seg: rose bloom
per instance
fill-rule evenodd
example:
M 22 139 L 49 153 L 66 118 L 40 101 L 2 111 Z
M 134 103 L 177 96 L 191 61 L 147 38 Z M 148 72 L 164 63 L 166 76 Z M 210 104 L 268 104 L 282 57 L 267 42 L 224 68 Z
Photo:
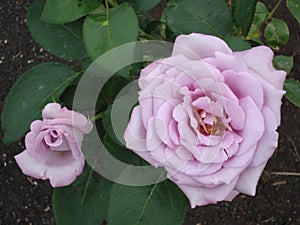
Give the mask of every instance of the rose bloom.
M 280 123 L 280 107 L 283 94 L 283 83 L 286 75 L 284 71 L 275 70 L 272 64 L 273 52 L 267 47 L 255 47 L 245 51 L 233 52 L 223 40 L 213 36 L 194 33 L 189 35 L 180 35 L 176 39 L 171 57 L 158 60 L 152 63 L 142 70 L 139 79 L 139 105 L 134 108 L 127 128 L 124 135 L 127 147 L 156 167 L 165 167 L 169 179 L 178 185 L 189 199 L 192 207 L 200 206 L 225 200 L 230 201 L 239 193 L 255 196 L 257 182 L 262 172 L 278 144 L 278 134 L 276 130 Z
M 42 112 L 43 120 L 36 120 L 32 122 L 30 129 L 31 131 L 25 136 L 25 143 L 26 149 L 20 154 L 15 156 L 17 163 L 24 174 L 39 179 L 49 179 L 52 186 L 55 187 L 65 186 L 71 184 L 82 171 L 85 163 L 84 157 L 81 151 L 83 136 L 91 131 L 93 126 L 91 122 L 82 114 L 63 108 L 58 103 L 51 103 L 46 105 Z

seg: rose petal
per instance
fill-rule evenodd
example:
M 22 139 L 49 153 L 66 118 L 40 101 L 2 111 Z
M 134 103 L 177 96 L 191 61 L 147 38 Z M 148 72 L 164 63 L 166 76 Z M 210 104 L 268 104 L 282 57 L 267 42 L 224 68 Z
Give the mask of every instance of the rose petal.
M 224 71 L 223 74 L 225 78 L 225 82 L 239 99 L 244 98 L 242 97 L 250 96 L 255 102 L 260 109 L 261 109 L 262 106 L 264 101 L 264 94 L 262 86 L 260 81 L 252 75 L 248 73 L 242 72 L 237 73 L 233 71 Z
M 252 167 L 247 168 L 244 172 L 240 174 L 239 179 L 236 185 L 235 189 L 240 192 L 249 195 L 254 196 L 256 192 L 256 187 L 260 177 L 266 165 L 266 161 L 263 165 L 262 163 L 259 167 Z
M 125 131 L 124 136 L 126 143 L 126 147 L 135 150 L 140 151 L 145 150 L 146 152 L 146 132 L 145 127 L 144 127 L 142 122 L 140 106 L 136 106 L 133 110 L 131 116 L 131 118 L 128 125 L 126 130 Z
M 232 192 L 237 182 L 238 178 L 236 178 L 229 184 L 224 184 L 213 187 L 202 187 L 200 186 L 198 187 L 186 185 L 178 185 L 182 191 L 183 191 L 190 201 L 191 205 L 192 208 L 196 208 L 194 207 L 199 206 L 210 204 L 215 204 L 219 201 L 222 201 L 226 199 Z
M 66 122 L 68 126 L 71 123 L 72 126 L 77 128 L 81 130 L 82 132 L 86 134 L 90 132 L 91 132 L 93 125 L 85 116 L 79 113 L 69 110 L 65 107 L 61 108 L 60 104 L 56 103 L 50 103 L 45 106 L 45 107 L 42 112 L 42 115 L 44 119 L 59 119 L 62 122 L 57 122 L 60 123 L 60 124 L 64 122 L 63 118 L 67 118 L 71 120 L 71 121 Z M 54 121 L 49 123 L 55 123 L 55 121 L 53 120 Z
M 45 143 L 49 146 L 51 147 L 55 147 L 59 146 L 63 144 L 63 140 L 60 134 L 60 138 L 59 136 L 55 141 L 52 141 L 52 137 L 53 138 L 49 132 L 48 135 L 47 134 L 44 138 Z
M 259 142 L 252 162 L 249 167 L 257 167 L 266 162 L 273 154 L 278 145 L 278 134 L 276 131 L 277 127 L 276 123 L 276 119 L 273 113 L 268 107 L 264 106 L 262 110 L 262 113 L 264 117 L 265 123 L 265 130 L 263 135 Z
M 216 68 L 222 72 L 222 71 L 227 70 L 232 70 L 237 72 L 242 71 L 248 72 L 248 68 L 242 58 L 235 55 L 229 54 L 225 54 L 221 52 L 215 52 L 215 57 L 213 58 L 208 58 L 204 59 L 204 61 L 210 64 L 215 66 Z
M 254 102 L 251 97 L 245 97 L 240 100 L 240 105 L 241 107 L 244 111 L 246 120 L 245 121 L 244 129 L 236 133 L 243 138 L 243 140 L 240 144 L 239 150 L 237 154 L 240 155 L 245 153 L 255 144 L 259 141 L 263 134 L 265 128 L 264 123 L 264 119 L 262 113 Z
M 244 128 L 245 122 L 245 114 L 243 110 L 239 105 L 239 104 L 223 96 L 214 93 L 212 95 L 216 100 L 218 104 L 224 106 L 222 107 L 225 111 L 225 112 L 230 120 L 230 127 L 231 127 L 236 130 L 241 130 Z M 221 118 L 224 117 L 223 115 Z
M 280 125 L 281 115 L 281 104 L 282 104 L 281 100 L 285 92 L 286 91 L 276 89 L 270 84 L 266 81 L 262 79 L 261 78 L 261 82 L 264 92 L 264 105 L 269 107 L 274 114 L 276 119 L 277 125 L 278 126 Z
M 40 179 L 43 177 L 46 170 L 46 168 L 44 164 L 39 162 L 28 153 L 27 149 L 22 152 L 14 157 L 18 165 L 21 169 L 24 174 L 35 178 Z
M 32 122 L 30 126 L 30 130 L 37 133 L 38 132 L 40 132 L 42 126 L 44 125 L 42 121 L 40 120 L 36 120 Z
M 256 73 L 260 76 L 265 79 L 270 83 L 274 85 L 277 89 L 282 89 L 286 74 L 286 72 L 285 71 L 277 70 L 274 69 L 272 62 L 274 54 L 272 50 L 269 48 L 265 46 L 258 46 L 245 51 L 234 53 L 234 55 L 241 56 L 247 65 L 249 69 L 253 70 Z
M 45 176 L 50 179 L 50 183 L 53 187 L 57 187 L 66 186 L 70 184 L 75 180 L 77 176 L 81 174 L 84 167 L 85 162 L 83 158 L 74 159 L 72 155 L 68 152 L 57 152 L 57 153 L 53 155 L 50 161 L 49 161 Z
M 207 113 L 209 113 L 215 116 L 220 117 L 224 117 L 224 113 L 222 105 L 216 102 L 212 102 L 210 98 L 206 96 L 204 97 L 198 98 L 197 100 L 192 103 L 192 105 L 198 109 L 202 109 L 203 110 Z
M 26 134 L 25 139 L 25 144 L 27 151 L 28 154 L 36 160 L 41 162 L 45 162 L 50 155 L 52 153 L 49 150 L 48 146 L 47 146 L 43 143 L 44 139 L 44 138 L 48 133 L 47 129 L 46 131 L 40 132 L 41 133 L 30 132 Z
M 84 166 L 84 159 L 82 158 L 78 160 L 73 159 L 71 154 L 63 152 L 60 154 L 52 154 L 52 157 L 49 157 L 47 163 L 42 163 L 36 160 L 28 154 L 28 150 L 24 150 L 23 152 L 15 156 L 16 161 L 24 174 L 39 179 L 50 179 L 50 184 L 54 187 L 58 187 L 65 186 L 71 184 L 82 171 Z
M 169 130 L 168 128 L 169 136 L 170 138 L 175 145 L 179 145 L 179 137 L 178 128 L 178 124 L 175 120 L 171 120 L 169 124 Z
M 127 127 L 124 134 L 124 138 L 126 142 L 126 148 L 131 149 L 145 160 L 151 164 L 157 164 L 157 162 L 152 159 L 149 152 L 146 147 L 146 131 L 144 126 L 143 125 L 141 115 L 141 111 L 139 106 L 137 106 L 133 109 L 132 113 L 131 118 Z
M 156 132 L 159 137 L 164 143 L 170 147 L 175 147 L 175 146 L 170 137 L 168 131 L 170 121 L 173 120 L 172 114 L 173 112 L 174 107 L 170 104 L 167 102 L 165 102 L 160 108 L 157 113 L 156 115 L 155 122 Z
M 194 33 L 187 35 L 180 35 L 176 38 L 173 49 L 172 56 L 176 56 L 177 55 L 182 54 L 189 58 L 189 59 L 193 59 L 200 60 L 204 58 L 212 57 L 214 56 L 216 51 L 223 52 L 227 54 L 232 54 L 231 50 L 224 41 L 219 38 L 209 35 Z

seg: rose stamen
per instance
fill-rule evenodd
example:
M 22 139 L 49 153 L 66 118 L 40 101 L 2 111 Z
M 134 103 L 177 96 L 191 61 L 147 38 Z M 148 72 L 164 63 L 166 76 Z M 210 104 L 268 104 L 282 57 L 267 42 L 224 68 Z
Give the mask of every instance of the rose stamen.
M 212 125 L 208 124 L 205 123 L 204 120 L 206 118 L 207 114 L 206 112 L 200 109 L 198 109 L 194 108 L 193 110 L 196 121 L 197 119 L 198 125 L 198 129 L 200 133 L 207 136 L 212 135 L 221 136 L 225 130 L 226 130 L 227 126 L 224 125 L 221 118 L 216 116 L 211 115 L 212 117 L 213 123 Z M 229 128 L 228 126 L 228 130 L 232 130 L 230 126 Z

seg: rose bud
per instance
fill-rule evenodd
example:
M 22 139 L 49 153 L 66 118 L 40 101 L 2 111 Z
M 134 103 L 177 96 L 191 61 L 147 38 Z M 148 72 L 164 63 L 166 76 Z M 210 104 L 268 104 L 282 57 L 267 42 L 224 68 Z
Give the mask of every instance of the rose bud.
M 63 108 L 58 103 L 51 103 L 46 105 L 42 112 L 43 120 L 36 120 L 31 123 L 30 131 L 25 138 L 25 143 L 26 149 L 21 153 L 15 156 L 17 163 L 24 174 L 39 179 L 49 179 L 52 186 L 57 187 L 65 186 L 70 184 L 75 180 L 77 176 L 81 174 L 85 163 L 84 157 L 81 151 L 81 147 L 84 134 L 91 132 L 93 125 L 85 116 L 79 113 Z

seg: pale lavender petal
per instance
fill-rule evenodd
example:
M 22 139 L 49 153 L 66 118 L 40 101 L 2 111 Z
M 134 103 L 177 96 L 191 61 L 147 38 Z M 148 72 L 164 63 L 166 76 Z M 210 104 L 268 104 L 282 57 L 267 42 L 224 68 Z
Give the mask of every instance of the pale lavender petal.
M 27 150 L 24 150 L 24 151 L 14 157 L 18 165 L 21 169 L 24 174 L 35 178 L 40 179 L 43 177 L 46 170 L 46 168 L 45 164 L 41 163 L 34 158 L 29 154 Z
M 245 51 L 234 53 L 236 55 L 241 56 L 247 65 L 249 69 L 253 70 L 253 71 L 273 85 L 278 89 L 282 90 L 284 81 L 285 80 L 286 72 L 281 70 L 275 70 L 272 62 L 274 54 L 272 50 L 269 48 L 265 46 L 258 46 L 260 47 L 255 47 Z
M 50 147 L 57 147 L 62 145 L 63 144 L 63 140 L 62 135 L 63 134 L 59 133 L 53 137 L 52 133 L 56 130 L 53 131 L 53 130 L 49 132 L 44 138 L 45 143 Z
M 237 72 L 242 71 L 248 72 L 248 68 L 247 66 L 242 58 L 235 55 L 229 54 L 225 54 L 221 52 L 216 52 L 215 54 L 215 58 L 212 58 L 204 59 L 204 61 L 213 65 L 222 72 L 222 71 L 227 70 L 232 70 Z
M 251 147 L 247 148 L 247 150 L 244 154 L 238 155 L 236 154 L 228 160 L 223 164 L 224 169 L 222 170 L 226 171 L 225 167 L 226 168 L 238 168 L 238 169 L 240 172 L 245 168 L 251 163 L 257 147 L 257 144 L 253 144 Z M 236 175 L 237 174 L 233 175 L 236 176 Z
M 157 112 L 156 117 L 155 125 L 157 134 L 162 141 L 167 145 L 170 147 L 175 147 L 173 142 L 170 137 L 168 132 L 169 126 L 170 121 L 173 120 L 172 114 L 173 112 L 174 106 L 167 102 L 165 102 L 160 108 Z
M 142 122 L 140 106 L 136 106 L 133 110 L 131 116 L 131 118 L 127 127 L 124 134 L 124 138 L 126 142 L 126 147 L 133 150 L 138 151 L 146 151 L 146 132 L 145 127 L 144 127 Z
M 171 166 L 177 171 L 182 171 L 183 167 L 187 165 L 189 162 L 189 157 L 187 157 L 187 159 L 179 157 L 178 156 L 176 152 L 178 149 L 175 150 L 173 149 L 166 148 L 165 151 L 165 157 L 167 161 L 167 163 Z M 182 148 L 180 145 L 178 148 Z M 183 149 L 179 150 L 180 151 Z
M 81 114 L 67 109 L 66 107 L 62 108 L 61 107 L 58 103 L 50 103 L 45 106 L 45 107 L 42 112 L 42 115 L 44 119 L 57 119 L 61 122 L 55 122 L 57 121 L 53 120 L 48 121 L 48 123 L 57 124 L 61 124 L 66 123 L 66 125 L 71 125 L 79 129 L 84 133 L 86 134 L 90 132 L 91 132 L 93 125 L 85 116 Z M 63 119 L 64 118 L 69 119 L 68 121 Z
M 264 91 L 264 105 L 270 108 L 273 113 L 274 113 L 276 119 L 276 123 L 278 127 L 280 125 L 281 117 L 281 104 L 282 104 L 281 100 L 285 92 L 284 90 L 279 90 L 275 88 L 265 80 L 261 79 L 261 83 Z
M 229 201 L 230 202 L 241 192 L 239 192 L 235 190 L 233 190 L 225 199 L 224 197 L 224 201 Z
M 209 97 L 213 96 L 212 95 L 212 93 L 222 96 L 231 100 L 235 103 L 238 103 L 239 100 L 226 84 L 217 82 L 211 79 L 206 78 L 202 78 L 202 79 L 197 80 L 198 84 L 201 84 L 201 88 L 205 94 Z
M 74 160 L 67 159 L 66 162 L 67 162 L 64 166 L 58 165 L 60 166 L 52 166 L 47 169 L 47 173 L 46 176 L 49 177 L 50 183 L 53 187 L 61 187 L 69 185 L 75 180 L 77 176 L 81 174 L 84 167 L 84 159 L 80 159 Z
M 127 127 L 124 134 L 124 138 L 126 142 L 126 146 L 127 148 L 132 150 L 138 155 L 148 162 L 153 165 L 157 165 L 157 162 L 151 158 L 150 152 L 147 150 L 146 143 L 146 131 L 144 126 L 143 125 L 141 115 L 141 111 L 139 106 L 137 106 L 133 109 L 131 118 Z
M 239 179 L 235 188 L 238 191 L 245 194 L 249 195 L 254 196 L 256 192 L 256 187 L 260 177 L 265 167 L 267 162 L 264 163 L 257 167 L 250 167 L 246 169 L 245 170 L 244 172 L 240 174 Z
M 71 112 L 67 111 L 64 111 L 64 115 L 61 114 L 61 105 L 57 103 L 50 103 L 46 105 L 42 111 L 42 117 L 46 119 L 62 118 L 61 117 L 63 116 L 65 118 L 71 118 Z
M 272 111 L 267 107 L 263 107 L 262 112 L 263 115 L 265 120 L 265 130 L 263 135 L 259 142 L 252 162 L 249 167 L 257 167 L 269 160 L 269 159 L 273 154 L 278 145 L 278 134 L 276 131 L 277 127 L 276 123 L 276 119 Z
M 172 56 L 176 56 L 177 55 L 182 54 L 191 59 L 193 59 L 200 60 L 204 58 L 212 57 L 214 56 L 216 51 L 222 52 L 228 54 L 232 54 L 231 50 L 225 42 L 219 38 L 209 35 L 194 33 L 187 35 L 180 35 L 176 38 L 173 49 Z
M 192 105 L 196 107 L 197 109 L 201 109 L 205 111 L 207 113 L 209 113 L 215 116 L 220 117 L 224 117 L 223 109 L 222 105 L 216 102 L 213 102 L 209 97 L 205 96 L 205 97 L 198 98 L 197 100 L 192 103 Z
M 211 147 L 203 146 L 198 146 L 195 152 L 194 153 L 194 157 L 199 161 L 204 164 L 217 163 L 216 158 L 221 150 L 219 146 L 209 146 Z
M 238 135 L 242 137 L 244 139 L 243 140 L 240 144 L 239 150 L 237 154 L 238 155 L 245 154 L 248 150 L 250 148 L 259 141 L 263 134 L 265 129 L 263 116 L 260 110 L 254 102 L 251 97 L 245 97 L 240 100 L 240 105 L 243 110 L 245 114 L 245 119 L 246 117 L 244 128 L 243 130 L 238 132 Z
M 234 143 L 235 139 L 235 135 L 232 133 L 228 131 L 223 135 L 223 137 L 222 142 L 220 144 L 222 148 L 226 149 L 228 148 Z
M 41 120 L 36 120 L 32 122 L 30 126 L 30 130 L 34 132 L 40 132 L 41 129 L 44 124 L 43 123 Z
M 56 152 L 49 161 L 47 165 L 48 166 L 46 172 L 45 176 L 50 179 L 50 183 L 53 187 L 57 187 L 66 186 L 70 184 L 75 180 L 77 176 L 81 174 L 84 167 L 85 162 L 83 158 L 74 159 L 72 155 L 73 154 L 71 154 L 67 152 Z
M 179 145 L 179 138 L 178 127 L 178 123 L 174 120 L 172 119 L 169 124 L 169 130 L 168 128 L 169 136 L 170 138 L 175 145 Z
M 156 151 L 157 147 L 164 143 L 162 141 L 157 134 L 156 129 L 156 119 L 153 117 L 151 117 L 148 121 L 147 131 L 146 136 L 146 146 L 147 150 L 152 151 Z
M 252 75 L 248 73 L 242 72 L 237 73 L 233 71 L 224 71 L 223 74 L 225 78 L 225 82 L 239 99 L 244 98 L 242 97 L 250 96 L 255 102 L 260 109 L 261 109 L 262 106 L 264 102 L 264 94 L 263 89 L 261 83 L 257 78 Z
M 27 151 L 28 154 L 30 154 L 30 156 L 41 162 L 43 162 L 47 161 L 48 158 L 51 153 L 51 152 L 44 142 L 44 138 L 48 133 L 49 131 L 45 130 L 47 131 L 39 132 L 41 133 L 29 132 L 25 137 L 25 144 Z
M 185 109 L 182 105 L 177 105 L 179 106 L 176 106 L 173 112 L 173 117 L 178 124 L 177 126 L 177 130 L 181 139 L 188 140 L 190 140 L 186 142 L 191 143 L 197 143 L 198 138 L 197 137 L 192 129 L 189 125 L 189 118 L 187 113 Z
M 183 160 L 189 161 L 190 160 L 194 160 L 194 157 L 192 153 L 183 146 L 178 146 L 176 150 L 176 153 L 177 157 L 178 157 Z
M 183 168 L 183 172 L 188 176 L 193 178 L 194 181 L 197 181 L 197 184 L 195 184 L 196 186 L 202 183 L 202 177 L 205 176 L 213 174 L 220 170 L 222 167 L 222 165 L 223 163 L 203 164 L 198 162 L 197 163 L 195 159 L 194 161 L 190 162 Z M 187 182 L 186 184 L 188 184 Z
M 232 182 L 228 184 L 224 184 L 213 187 L 194 186 L 184 185 L 178 185 L 180 188 L 186 195 L 190 201 L 191 207 L 194 208 L 197 206 L 201 206 L 209 204 L 216 204 L 217 202 L 225 200 L 232 192 L 237 182 L 238 178 L 237 178 L 232 181 Z
M 191 87 L 190 85 L 194 83 L 201 78 L 208 78 L 218 82 L 224 82 L 224 78 L 219 70 L 218 70 L 209 64 L 205 63 L 201 61 L 189 61 L 179 65 L 175 65 L 175 67 L 165 72 L 166 76 L 164 77 L 170 80 L 174 81 L 179 87 L 182 87 L 187 86 L 191 91 Z M 200 88 L 202 84 L 198 84 L 197 87 Z
M 213 185 L 228 184 L 232 182 L 235 178 L 239 176 L 239 174 L 243 172 L 248 166 L 251 162 L 254 152 L 256 148 L 256 144 L 246 153 L 242 156 L 235 160 L 236 166 L 234 163 L 229 167 L 225 164 L 229 161 L 227 161 L 223 164 L 222 169 L 219 170 L 212 174 L 209 174 L 200 178 L 199 177 L 199 182 L 204 185 Z M 234 161 L 232 160 L 236 158 L 234 157 L 233 157 L 229 160 Z
M 235 102 L 230 99 L 227 98 L 218 94 L 212 94 L 212 96 L 216 99 L 218 103 L 223 105 L 223 110 L 224 108 L 225 112 L 230 119 L 230 125 L 233 129 L 237 130 L 241 130 L 244 128 L 245 122 L 245 114 L 243 110 L 238 103 Z
M 141 111 L 140 116 L 141 122 L 142 120 L 142 125 L 143 127 L 147 127 L 148 126 L 148 122 L 149 118 L 150 118 L 154 115 L 153 108 L 153 98 L 149 97 L 144 97 L 139 99 L 139 111 Z M 133 118 L 133 116 L 131 113 L 131 118 Z

